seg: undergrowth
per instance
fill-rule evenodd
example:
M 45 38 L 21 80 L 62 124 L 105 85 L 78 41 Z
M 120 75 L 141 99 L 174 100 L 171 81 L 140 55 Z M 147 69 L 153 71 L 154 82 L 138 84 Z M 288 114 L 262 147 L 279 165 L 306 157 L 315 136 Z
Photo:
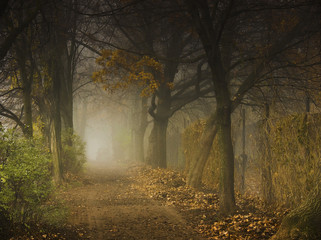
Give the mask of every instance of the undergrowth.
M 18 135 L 14 131 L 0 129 L 0 213 L 1 217 L 0 232 L 1 239 L 5 239 L 16 232 L 22 231 L 26 230 L 36 223 L 47 225 L 52 225 L 61 224 L 65 221 L 67 214 L 67 210 L 58 202 L 50 200 L 55 192 L 55 188 L 52 180 L 51 167 L 51 156 L 48 149 L 45 147 L 41 138 L 27 139 Z

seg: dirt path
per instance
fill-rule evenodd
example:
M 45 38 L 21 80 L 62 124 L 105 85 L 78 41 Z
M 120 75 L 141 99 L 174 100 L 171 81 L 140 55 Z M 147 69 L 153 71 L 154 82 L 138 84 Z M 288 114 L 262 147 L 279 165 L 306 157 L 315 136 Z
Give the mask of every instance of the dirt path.
M 71 188 L 64 193 L 64 198 L 71 211 L 71 216 L 68 222 L 74 226 L 85 227 L 88 231 L 88 238 L 98 240 L 117 239 L 144 239 L 148 240 L 157 239 L 180 239 L 184 240 L 193 239 L 202 239 L 192 229 L 189 225 L 175 208 L 167 206 L 163 206 L 161 203 L 151 199 L 143 193 L 137 190 L 134 186 L 139 183 L 135 182 L 133 173 L 128 171 L 124 168 L 96 165 L 91 165 L 88 169 L 84 183 L 80 186 Z

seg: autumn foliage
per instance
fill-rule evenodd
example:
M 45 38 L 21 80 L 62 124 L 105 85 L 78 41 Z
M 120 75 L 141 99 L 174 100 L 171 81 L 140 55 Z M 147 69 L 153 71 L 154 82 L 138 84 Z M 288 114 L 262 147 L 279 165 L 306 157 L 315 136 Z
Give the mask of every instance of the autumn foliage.
M 207 239 L 215 239 L 219 240 L 226 239 L 268 239 L 276 232 L 282 218 L 287 211 L 278 209 L 267 209 L 258 198 L 252 197 L 246 197 L 239 195 L 236 196 L 237 211 L 232 215 L 227 217 L 223 217 L 218 214 L 219 204 L 218 194 L 207 188 L 200 190 L 187 186 L 185 179 L 182 175 L 177 172 L 167 169 L 136 168 L 132 170 L 139 173 L 134 178 L 136 182 L 132 187 L 137 191 L 143 191 L 151 198 L 162 202 L 167 206 L 173 206 L 183 212 L 187 221 L 190 222 L 195 230 Z
M 96 59 L 96 63 L 99 67 L 99 70 L 93 73 L 92 77 L 95 82 L 102 83 L 104 89 L 113 92 L 119 89 L 126 89 L 133 85 L 138 86 L 141 90 L 140 96 L 150 96 L 157 90 L 163 80 L 163 67 L 161 63 L 154 59 L 146 55 L 142 56 L 136 55 L 125 51 L 105 49 L 101 51 L 101 55 Z

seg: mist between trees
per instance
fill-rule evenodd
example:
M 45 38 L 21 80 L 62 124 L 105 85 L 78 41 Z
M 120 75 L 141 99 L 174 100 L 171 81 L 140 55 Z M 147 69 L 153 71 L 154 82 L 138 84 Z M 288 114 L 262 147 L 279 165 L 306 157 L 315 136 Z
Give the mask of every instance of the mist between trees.
M 0 82 L 1 150 L 0 169 L 1 175 L 0 191 L 9 191 L 13 197 L 18 188 L 9 186 L 11 169 L 15 171 L 16 155 L 11 156 L 19 144 L 28 150 L 29 157 L 42 148 L 47 149 L 39 160 L 44 168 L 42 178 L 51 179 L 46 170 L 51 171 L 55 186 L 65 183 L 69 175 L 81 172 L 85 161 L 108 162 L 143 163 L 156 168 L 173 168 L 185 174 L 187 185 L 198 188 L 205 184 L 219 193 L 221 215 L 229 215 L 236 211 L 235 192 L 258 196 L 268 205 L 284 205 L 295 209 L 284 221 L 275 239 L 290 239 L 294 230 L 300 229 L 302 239 L 317 239 L 321 236 L 320 157 L 320 115 L 321 43 L 320 2 L 311 0 L 293 1 L 188 0 L 166 1 L 150 0 L 80 1 L 12 1 L 8 0 L 1 3 L 0 12 Z M 14 198 L 0 198 L 2 208 L 10 213 L 10 204 L 34 207 L 35 202 L 16 194 Z M 30 216 L 20 214 L 12 219 L 19 222 Z

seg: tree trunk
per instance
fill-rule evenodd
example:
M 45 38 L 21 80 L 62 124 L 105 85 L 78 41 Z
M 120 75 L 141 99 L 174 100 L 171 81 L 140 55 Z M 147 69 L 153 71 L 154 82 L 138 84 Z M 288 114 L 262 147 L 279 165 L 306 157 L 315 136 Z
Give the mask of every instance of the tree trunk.
M 75 118 L 76 122 L 76 126 L 78 135 L 80 136 L 83 141 L 85 137 L 85 131 L 86 129 L 88 112 L 87 105 L 87 101 L 82 101 L 78 103 L 78 105 Z
M 178 66 L 179 58 L 182 52 L 184 46 L 183 39 L 183 34 L 179 31 L 174 31 L 168 43 L 166 53 L 166 57 L 172 61 L 164 61 L 164 71 L 163 76 L 159 76 L 163 74 L 158 74 L 157 78 L 160 84 L 159 88 L 157 90 L 156 94 L 153 98 L 152 106 L 149 112 L 153 118 L 154 122 L 153 129 L 151 133 L 148 153 L 150 154 L 148 157 L 148 162 L 151 162 L 152 167 L 156 167 L 167 168 L 167 150 L 166 141 L 168 121 L 172 114 L 171 109 L 171 90 L 168 84 L 173 83 L 175 78 L 176 73 L 178 70 Z M 153 100 L 157 97 L 158 98 L 157 105 Z
M 155 125 L 154 126 L 156 129 L 156 157 L 153 162 L 155 163 L 154 166 L 165 168 L 167 167 L 167 160 L 166 155 L 167 157 L 166 139 L 167 133 L 168 119 L 166 119 L 159 121 L 160 120 L 155 121 Z
M 233 212 L 235 208 L 234 183 L 234 157 L 231 134 L 231 109 L 229 104 L 227 107 L 222 107 L 218 105 L 215 114 L 212 114 L 206 125 L 200 141 L 198 150 L 193 158 L 187 177 L 187 184 L 193 187 L 198 187 L 201 185 L 201 181 L 204 168 L 211 150 L 216 133 L 219 139 L 220 161 L 220 210 L 222 214 L 229 214 Z
M 149 138 L 148 153 L 148 158 L 147 163 L 151 165 L 152 167 L 157 168 L 155 167 L 166 168 L 167 166 L 166 151 L 166 135 L 168 123 L 168 119 L 158 120 L 154 119 L 154 125 Z
M 173 126 L 175 127 L 172 127 L 170 134 L 167 135 L 167 161 L 169 166 L 175 169 L 179 169 L 179 157 L 181 146 L 181 134 L 178 128 L 179 127 Z
M 240 162 L 240 171 L 241 179 L 240 190 L 243 195 L 245 192 L 245 177 L 247 160 L 247 156 L 245 151 L 246 147 L 246 114 L 245 109 L 242 109 L 242 152 Z
M 50 57 L 48 62 L 49 70 L 49 74 L 52 80 L 52 85 L 50 91 L 49 103 L 50 105 L 50 142 L 51 152 L 53 155 L 53 173 L 55 182 L 58 184 L 63 180 L 63 174 L 61 154 L 62 150 L 61 135 L 62 126 L 61 113 L 61 108 L 62 104 L 61 97 L 61 85 L 64 80 L 64 53 L 65 40 L 62 34 L 56 29 L 58 27 L 53 24 L 52 26 L 51 33 L 52 34 L 51 51 Z
M 51 119 L 50 130 L 50 145 L 53 161 L 53 174 L 54 180 L 56 184 L 60 184 L 63 178 L 63 174 L 61 158 L 61 141 L 60 130 L 61 132 L 60 125 L 60 116 L 54 116 L 52 120 Z
M 45 142 L 48 148 L 51 149 L 51 138 L 50 134 L 51 122 L 51 111 L 52 111 L 49 99 L 47 98 L 50 96 L 49 92 L 46 92 L 46 94 L 38 96 L 35 97 L 35 102 L 37 105 L 39 109 L 40 118 L 43 125 L 42 126 L 41 131 L 45 139 Z
M 63 174 L 61 154 L 62 149 L 61 138 L 61 108 L 60 110 L 61 103 L 60 99 L 61 95 L 60 94 L 61 72 L 59 71 L 60 67 L 59 56 L 56 56 L 53 62 L 52 76 L 53 76 L 52 96 L 51 103 L 51 124 L 50 131 L 51 151 L 53 155 L 53 170 L 54 178 L 55 182 L 59 184 L 63 178 Z
M 234 156 L 231 133 L 231 117 L 232 109 L 231 102 L 229 98 L 229 93 L 222 66 L 219 61 L 215 61 L 211 59 L 213 61 L 209 61 L 213 76 L 213 80 L 215 88 L 216 100 L 217 104 L 215 113 L 211 117 L 207 124 L 204 132 L 199 144 L 199 149 L 192 161 L 195 162 L 195 166 L 191 166 L 191 170 L 189 171 L 187 183 L 192 186 L 197 187 L 200 185 L 203 171 L 211 149 L 216 132 L 217 131 L 219 146 L 220 156 L 220 210 L 223 215 L 227 215 L 233 212 L 235 208 L 234 183 Z
M 269 137 L 270 131 L 270 127 L 268 121 L 270 113 L 269 103 L 266 103 L 265 106 L 264 128 L 265 132 L 263 138 L 263 145 L 264 149 L 261 149 L 265 156 L 262 156 L 262 162 L 263 160 L 262 167 L 262 190 L 264 202 L 268 205 L 270 205 L 273 203 L 274 199 L 272 180 L 271 164 L 270 159 L 271 161 L 271 153 Z
M 146 164 L 151 165 L 152 165 L 152 162 L 155 157 L 153 156 L 156 154 L 154 150 L 156 147 L 153 146 L 156 145 L 156 128 L 153 127 L 151 131 L 148 139 L 148 143 L 147 154 L 145 160 Z
M 188 168 L 187 180 L 187 184 L 190 186 L 197 188 L 201 186 L 201 182 L 204 168 L 208 159 L 213 143 L 217 130 L 215 123 L 216 121 L 216 114 L 212 114 L 212 115 L 208 120 L 206 124 L 205 128 L 202 134 L 199 144 L 200 147 L 197 148 L 197 150 L 192 158 L 189 169 Z
M 231 104 L 226 103 L 221 105 L 218 101 L 217 108 L 217 134 L 219 147 L 220 161 L 220 211 L 223 215 L 227 215 L 232 213 L 235 209 L 234 183 L 234 155 L 232 143 L 231 130 Z
M 138 128 L 136 129 L 134 129 L 134 148 L 135 160 L 139 162 L 144 162 L 144 138 L 146 130 L 148 124 L 147 119 L 147 112 L 148 114 L 147 107 L 147 98 L 144 97 L 140 99 L 141 105 L 138 123 Z
M 65 129 L 72 132 L 73 132 L 73 102 L 72 93 L 70 96 L 68 93 L 68 97 L 61 98 L 63 99 L 61 107 L 62 113 L 62 124 L 64 131 Z
M 61 92 L 60 90 L 61 98 L 61 107 L 62 126 L 63 130 L 67 130 L 73 132 L 73 94 L 72 89 L 73 81 L 72 70 L 72 66 L 69 60 L 68 51 L 67 46 L 65 46 L 63 52 L 62 50 L 61 63 L 62 68 L 61 71 L 61 80 L 60 78 L 61 84 Z
M 290 240 L 294 239 L 307 240 L 317 240 L 321 239 L 321 192 L 320 185 L 318 185 L 315 190 L 311 192 L 306 201 L 304 202 L 298 207 L 292 211 L 284 218 L 280 227 L 276 235 L 271 238 L 271 240 Z
M 134 137 L 134 147 L 135 161 L 140 162 L 144 162 L 144 138 L 145 130 L 139 129 L 139 130 L 135 132 Z
M 51 69 L 50 74 L 52 78 L 52 85 L 50 103 L 50 146 L 51 152 L 53 156 L 53 174 L 55 182 L 58 184 L 62 181 L 63 177 L 62 161 L 61 156 L 62 147 L 61 142 L 61 110 L 60 108 L 61 104 L 60 100 L 61 94 L 60 96 L 61 72 L 60 55 L 58 50 L 52 57 L 51 62 Z
M 148 152 L 148 158 L 147 162 L 153 166 L 151 167 L 156 167 L 167 168 L 167 161 L 166 157 L 167 153 L 166 142 L 168 121 L 171 115 L 171 109 L 170 90 L 168 86 L 164 83 L 162 83 L 158 90 L 157 96 L 158 98 L 157 110 L 156 113 L 149 111 L 152 115 L 153 119 L 153 128 L 149 139 Z M 174 79 L 175 74 L 173 74 L 171 79 Z M 170 77 L 167 78 L 170 79 Z

